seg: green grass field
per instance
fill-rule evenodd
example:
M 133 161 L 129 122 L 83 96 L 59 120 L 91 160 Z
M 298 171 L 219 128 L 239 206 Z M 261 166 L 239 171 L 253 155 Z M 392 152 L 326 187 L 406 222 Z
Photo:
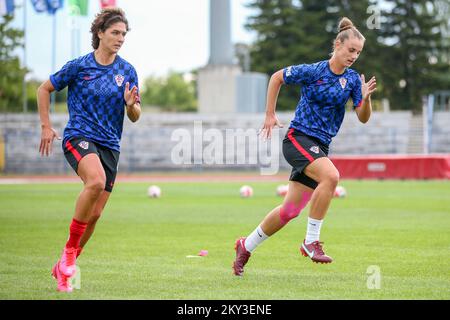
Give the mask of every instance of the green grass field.
M 146 195 L 147 183 L 118 183 L 94 235 L 78 262 L 81 272 L 81 289 L 69 294 L 58 293 L 50 272 L 66 240 L 75 200 L 81 188 L 81 184 L 29 185 L 0 185 L 0 299 L 276 299 L 450 299 L 450 182 L 388 181 L 342 181 L 348 192 L 346 199 L 334 199 L 322 229 L 321 240 L 325 242 L 325 251 L 336 260 L 330 265 L 317 265 L 299 254 L 298 245 L 304 238 L 307 216 L 305 212 L 257 249 L 251 257 L 243 277 L 232 276 L 231 264 L 234 258 L 234 240 L 240 236 L 249 234 L 269 211 L 282 200 L 273 194 L 278 183 L 251 183 L 255 193 L 254 198 L 242 199 L 238 196 L 240 183 L 159 183 L 164 193 L 161 199 L 149 199 Z M 367 289 L 368 266 L 379 266 L 381 274 L 381 289 Z M 185 258 L 189 255 L 195 255 L 202 249 L 209 250 L 209 256 L 200 258 Z

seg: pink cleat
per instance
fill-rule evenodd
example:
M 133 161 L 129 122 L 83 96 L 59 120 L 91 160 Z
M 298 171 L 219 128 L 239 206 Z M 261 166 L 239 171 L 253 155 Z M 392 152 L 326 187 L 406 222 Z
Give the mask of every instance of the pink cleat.
M 302 254 L 302 255 L 306 257 L 310 257 L 313 262 L 318 263 L 327 264 L 325 263 L 330 263 L 334 260 L 333 259 L 325 254 L 322 248 L 322 246 L 323 242 L 316 241 L 310 244 L 305 244 L 305 240 L 301 245 L 300 250 Z
M 67 248 L 65 247 L 60 261 L 59 264 L 59 269 L 63 275 L 70 278 L 71 277 L 75 275 L 76 269 L 76 261 L 77 249 L 75 248 Z
M 244 245 L 245 239 L 247 238 L 243 237 L 239 239 L 238 239 L 235 244 L 236 258 L 233 264 L 233 270 L 235 275 L 238 276 L 242 276 L 244 272 L 244 267 L 245 265 L 248 261 L 251 255 L 251 253 L 247 251 Z
M 69 292 L 69 293 L 73 291 L 73 289 L 70 284 L 69 279 L 69 278 L 63 275 L 59 269 L 60 261 L 58 261 L 52 269 L 52 275 L 57 281 L 57 291 L 64 292 Z

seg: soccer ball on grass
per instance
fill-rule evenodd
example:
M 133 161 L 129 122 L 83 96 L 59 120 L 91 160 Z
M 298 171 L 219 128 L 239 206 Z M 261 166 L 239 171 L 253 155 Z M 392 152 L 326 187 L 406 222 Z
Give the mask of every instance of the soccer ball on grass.
M 245 185 L 240 188 L 240 196 L 243 198 L 248 198 L 253 196 L 253 190 L 250 186 L 246 185 Z
M 149 187 L 147 192 L 148 196 L 148 197 L 153 198 L 157 198 L 161 197 L 161 191 L 160 187 L 156 186 L 157 185 L 153 185 Z
M 338 185 L 335 190 L 334 193 L 334 197 L 338 198 L 342 198 L 346 197 L 347 193 L 346 189 L 342 186 L 340 186 Z

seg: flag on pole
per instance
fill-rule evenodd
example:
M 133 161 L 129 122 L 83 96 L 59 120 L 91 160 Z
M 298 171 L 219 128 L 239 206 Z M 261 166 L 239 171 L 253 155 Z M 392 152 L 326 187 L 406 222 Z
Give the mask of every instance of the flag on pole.
M 0 0 L 0 16 L 11 15 L 14 13 L 14 7 L 15 9 L 14 0 Z
M 47 0 L 48 6 L 48 13 L 53 14 L 55 14 L 57 10 L 63 7 L 64 0 Z
M 38 13 L 45 12 L 47 11 L 47 1 L 45 0 L 31 0 L 32 3 L 34 8 Z
M 116 7 L 116 0 L 100 0 L 100 5 L 102 10 L 103 9 L 109 7 Z
M 38 13 L 47 12 L 50 14 L 55 14 L 57 10 L 63 7 L 64 0 L 31 0 L 32 3 L 34 8 Z
M 69 11 L 70 15 L 75 16 L 87 16 L 88 14 L 88 6 L 89 8 L 88 0 L 69 0 Z

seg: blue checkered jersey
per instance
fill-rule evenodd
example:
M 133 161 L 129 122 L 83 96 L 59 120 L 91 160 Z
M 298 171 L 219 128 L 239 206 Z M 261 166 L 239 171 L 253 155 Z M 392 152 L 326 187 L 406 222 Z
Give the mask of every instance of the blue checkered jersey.
M 97 63 L 93 52 L 71 61 L 64 65 L 61 70 L 50 76 L 50 81 L 58 92 L 68 85 L 68 97 L 67 101 L 69 113 L 69 120 L 64 131 L 63 145 L 73 137 L 85 137 L 103 146 L 120 152 L 120 142 L 123 126 L 125 107 L 124 93 L 126 82 L 130 82 L 130 91 L 135 85 L 138 89 L 138 76 L 133 66 L 117 55 L 113 63 L 106 66 Z
M 351 96 L 355 108 L 360 106 L 362 102 L 361 81 L 357 72 L 351 69 L 347 68 L 344 73 L 339 75 L 332 72 L 330 68 L 328 60 L 311 64 L 304 64 L 288 67 L 283 70 L 284 83 L 289 84 L 302 84 L 301 97 L 296 109 L 295 118 L 291 121 L 290 128 L 293 128 L 318 139 L 325 144 L 329 145 L 332 139 L 337 133 L 343 121 L 345 112 L 345 105 Z

